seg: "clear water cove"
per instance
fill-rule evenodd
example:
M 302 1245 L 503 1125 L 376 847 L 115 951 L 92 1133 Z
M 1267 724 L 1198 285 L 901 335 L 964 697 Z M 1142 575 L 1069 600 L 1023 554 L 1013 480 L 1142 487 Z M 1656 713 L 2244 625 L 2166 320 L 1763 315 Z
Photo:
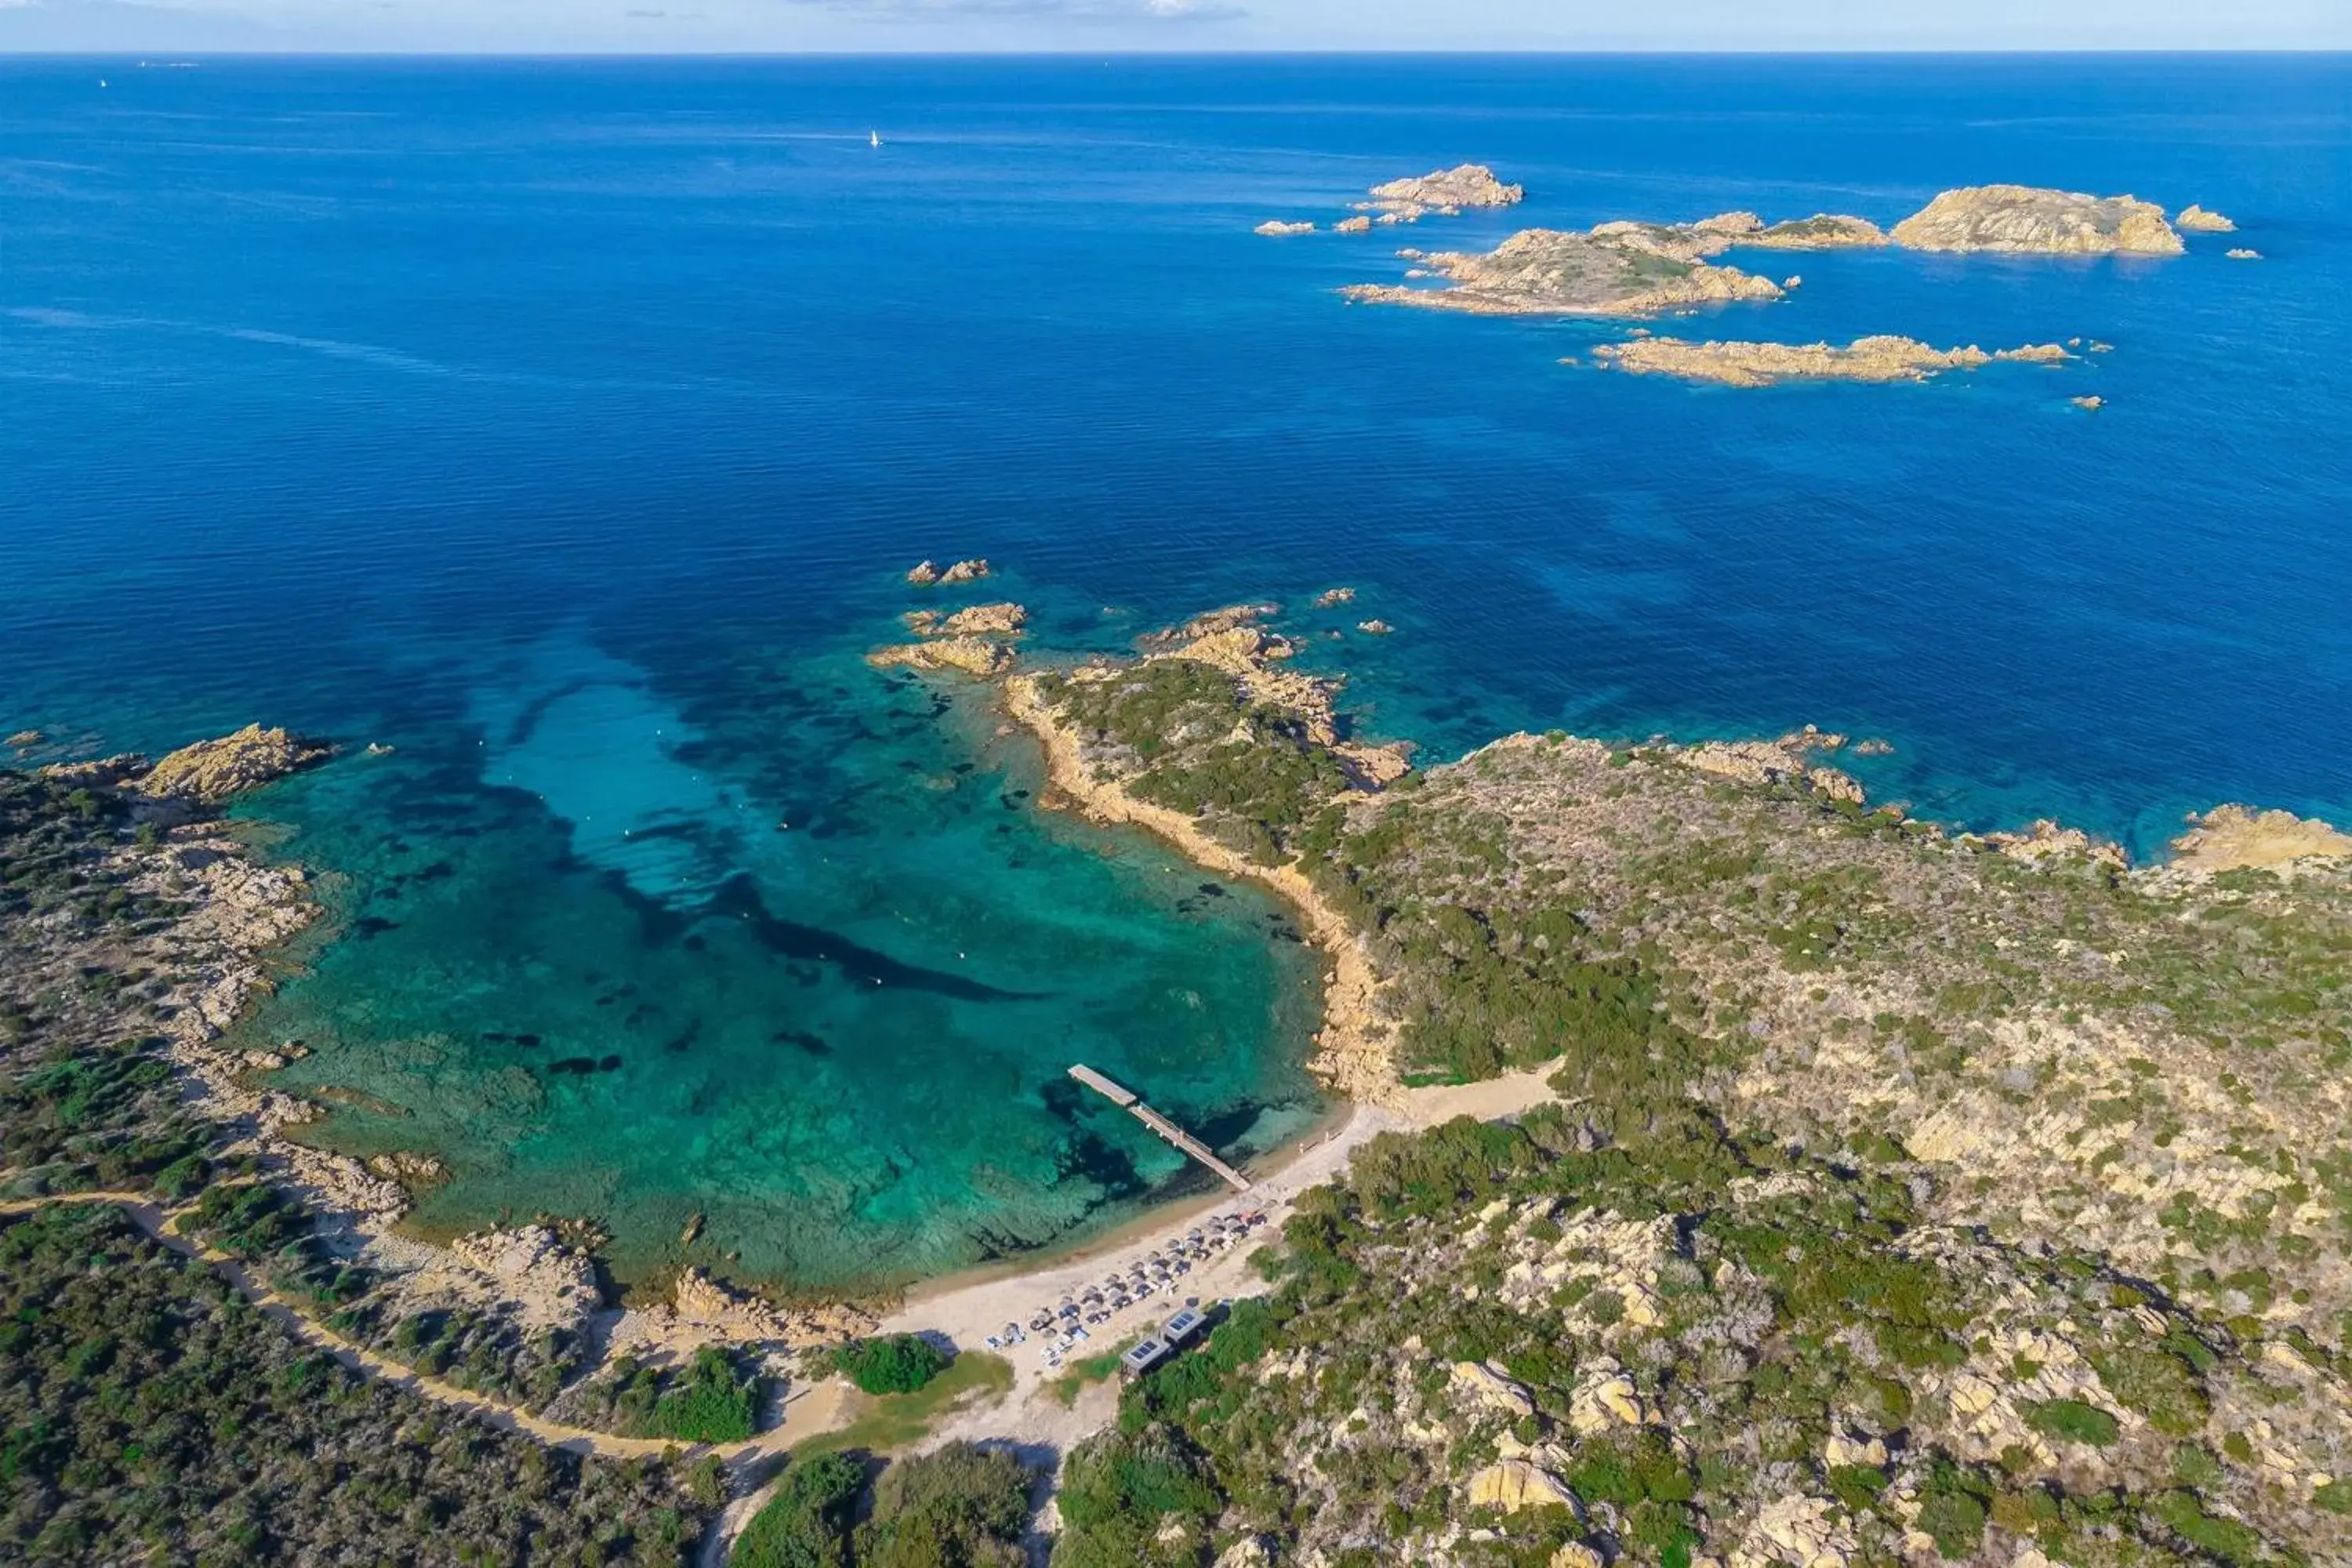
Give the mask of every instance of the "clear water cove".
M 183 72 L 0 61 L 0 730 L 36 725 L 87 749 L 163 746 L 261 718 L 351 742 L 341 761 L 253 805 L 331 884 L 337 928 L 251 1026 L 312 1047 L 281 1079 L 338 1107 L 319 1135 L 345 1148 L 430 1150 L 452 1167 L 417 1217 L 439 1232 L 548 1210 L 601 1220 L 625 1277 L 672 1261 L 690 1215 L 739 1273 L 814 1289 L 909 1279 L 1106 1226 L 1196 1176 L 1061 1074 L 1093 1060 L 1230 1148 L 1268 1148 L 1309 1122 L 1316 968 L 1276 905 L 1034 806 L 1034 761 L 980 704 L 860 662 L 914 599 L 898 574 L 918 556 L 991 555 L 1048 647 L 1107 647 L 1209 604 L 1356 585 L 1352 613 L 1311 621 L 1374 729 L 1442 757 L 1521 725 L 1615 735 L 1758 733 L 1809 721 L 1895 743 L 1867 765 L 1874 792 L 1976 826 L 2054 816 L 2155 850 L 2189 810 L 2229 798 L 2352 819 L 2352 455 L 2340 435 L 2352 410 L 2352 67 L 2339 59 L 2042 60 L 1096 60 L 420 63 L 216 60 Z M 1396 278 L 1395 235 L 1260 239 L 1266 217 L 1333 218 L 1370 183 L 1475 157 L 1530 187 L 1526 208 L 1423 226 L 1413 244 L 1482 247 L 1517 225 L 1843 210 L 1891 222 L 1946 185 L 2005 179 L 2219 207 L 2263 260 L 2048 261 L 1864 253 L 1802 257 L 1803 289 L 1674 330 L 1802 341 L 1893 331 L 1942 343 L 2105 340 L 2111 355 L 1913 386 L 1702 390 L 1560 364 L 1622 330 L 1346 307 L 1337 286 Z

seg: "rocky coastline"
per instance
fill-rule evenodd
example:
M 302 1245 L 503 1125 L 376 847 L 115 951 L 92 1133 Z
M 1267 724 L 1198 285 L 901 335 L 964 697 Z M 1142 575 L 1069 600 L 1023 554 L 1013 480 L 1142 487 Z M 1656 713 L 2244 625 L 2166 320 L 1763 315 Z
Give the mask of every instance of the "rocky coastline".
M 1402 1087 L 1390 1049 L 1390 1034 L 1376 1005 L 1379 980 L 1360 937 L 1314 885 L 1290 867 L 1265 867 L 1212 837 L 1185 813 L 1140 799 L 1090 762 L 1081 734 L 1042 699 L 1036 674 L 1013 676 L 1003 688 L 1004 711 L 1036 740 L 1044 751 L 1049 782 L 1060 799 L 1092 822 L 1140 827 L 1169 842 L 1190 860 L 1217 874 L 1254 881 L 1276 893 L 1298 911 L 1303 932 L 1331 965 L 1325 980 L 1323 1019 L 1309 1068 L 1337 1092 L 1350 1100 L 1378 1107 L 1393 1106 Z M 1191 647 L 1153 657 L 1187 658 Z M 1210 659 L 1223 663 L 1223 653 L 1211 653 Z M 1087 679 L 1083 668 L 1070 678 Z
M 546 1336 L 674 1363 L 706 1344 L 741 1344 L 779 1351 L 840 1341 L 873 1321 L 862 1309 L 843 1305 L 782 1310 L 688 1270 L 662 1300 L 618 1311 L 604 1302 L 590 1248 L 578 1228 L 534 1222 L 470 1233 L 440 1246 L 399 1233 L 416 1192 L 444 1176 L 432 1156 L 393 1152 L 364 1160 L 313 1147 L 300 1134 L 325 1113 L 318 1103 L 269 1087 L 263 1075 L 309 1053 L 297 1040 L 257 1046 L 237 1028 L 252 1000 L 273 987 L 290 944 L 319 932 L 328 911 L 304 867 L 263 859 L 251 835 L 221 820 L 222 806 L 328 759 L 334 748 L 257 725 L 151 761 L 135 753 L 47 765 L 30 776 L 102 818 L 109 801 L 132 836 L 96 832 L 91 878 L 133 909 L 158 911 L 131 947 L 110 941 L 101 952 L 62 934 L 11 932 L 17 984 L 58 965 L 88 973 L 87 959 L 172 977 L 168 990 L 131 999 L 149 1009 L 153 1051 L 181 1086 L 180 1104 L 209 1131 L 202 1158 L 215 1171 L 240 1172 L 282 1194 L 326 1254 L 373 1279 L 369 1299 L 385 1323 L 452 1314 L 520 1341 Z M 120 1035 L 138 1024 L 90 1017 L 81 1026 Z

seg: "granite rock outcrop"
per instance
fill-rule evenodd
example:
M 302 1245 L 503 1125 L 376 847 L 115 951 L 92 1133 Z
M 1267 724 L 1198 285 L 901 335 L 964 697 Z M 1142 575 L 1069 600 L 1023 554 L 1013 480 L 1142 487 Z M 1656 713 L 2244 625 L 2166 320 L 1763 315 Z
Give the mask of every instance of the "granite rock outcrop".
M 1526 198 L 1524 186 L 1501 182 L 1492 168 L 1483 164 L 1468 163 L 1419 176 L 1399 179 L 1371 188 L 1370 203 L 1360 204 L 1360 210 L 1388 215 L 1409 223 L 1431 212 L 1450 215 L 1465 208 L 1496 208 L 1517 205 Z
M 2060 344 L 2041 344 L 1989 352 L 1972 345 L 1945 350 L 1906 337 L 1882 335 L 1858 339 L 1843 347 L 1824 342 L 1807 344 L 1727 341 L 1693 342 L 1671 337 L 1653 337 L 1599 346 L 1591 352 L 1600 363 L 1633 374 L 1657 374 L 1740 387 L 1757 387 L 1797 380 L 1841 380 L 1875 383 L 1922 381 L 1951 370 L 1974 370 L 1996 362 L 2008 361 L 2056 364 L 2071 357 Z
M 1682 238 L 1690 232 L 1629 224 L 1607 224 L 1587 233 L 1531 228 L 1515 235 L 1491 253 L 1399 253 L 1451 284 L 1440 289 L 1360 284 L 1341 291 L 1351 300 L 1496 315 L 1646 315 L 1683 307 L 1719 302 L 1771 300 L 1782 297 L 1780 287 L 1761 277 L 1696 259 L 1704 241 Z
M 970 636 L 949 636 L 924 642 L 887 647 L 867 654 L 867 662 L 877 668 L 907 668 L 928 672 L 955 671 L 981 679 L 991 679 L 1007 672 L 1015 662 L 1016 655 L 1008 644 L 987 637 Z
M 1890 231 L 1895 245 L 1927 251 L 2094 255 L 2120 253 L 2178 255 L 2184 245 L 2158 205 L 2126 195 L 2101 196 L 2009 184 L 1948 190 Z
M 2191 232 L 2220 233 L 2235 232 L 2238 226 L 2227 216 L 2193 203 L 2174 216 L 2173 223 L 2176 228 Z
M 127 787 L 131 792 L 152 801 L 178 800 L 204 806 L 215 806 L 242 792 L 267 784 L 320 762 L 331 753 L 331 747 L 298 737 L 283 728 L 266 729 L 256 722 L 226 736 L 193 743 L 167 754 Z

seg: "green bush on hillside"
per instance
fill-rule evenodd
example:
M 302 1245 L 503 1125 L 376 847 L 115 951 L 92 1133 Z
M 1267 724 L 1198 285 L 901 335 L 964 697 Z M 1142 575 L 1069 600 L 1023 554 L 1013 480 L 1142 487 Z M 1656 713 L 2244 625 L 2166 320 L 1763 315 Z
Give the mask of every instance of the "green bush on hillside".
M 856 1533 L 856 1560 L 860 1568 L 1022 1568 L 1026 1557 L 1021 1543 L 1030 1515 L 1031 1472 L 1011 1454 L 959 1440 L 930 1454 L 897 1462 L 877 1481 L 872 1514 Z
M 828 1453 L 793 1462 L 770 1501 L 756 1514 L 734 1545 L 730 1557 L 730 1568 L 847 1568 L 850 1522 L 866 1473 L 856 1461 L 841 1453 Z
M 911 1333 L 857 1340 L 832 1352 L 833 1366 L 862 1391 L 874 1394 L 907 1394 L 921 1389 L 950 1364 L 954 1357 L 929 1340 Z

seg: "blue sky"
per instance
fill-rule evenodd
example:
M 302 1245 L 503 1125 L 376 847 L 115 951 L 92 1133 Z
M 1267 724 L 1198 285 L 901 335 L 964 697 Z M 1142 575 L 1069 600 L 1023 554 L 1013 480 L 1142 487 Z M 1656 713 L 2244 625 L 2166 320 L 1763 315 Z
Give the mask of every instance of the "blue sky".
M 0 50 L 342 49 L 470 51 L 871 51 L 1234 49 L 1787 49 L 2352 48 L 2352 0 L 1684 0 L 1658 7 L 1605 0 L 0 0 Z

